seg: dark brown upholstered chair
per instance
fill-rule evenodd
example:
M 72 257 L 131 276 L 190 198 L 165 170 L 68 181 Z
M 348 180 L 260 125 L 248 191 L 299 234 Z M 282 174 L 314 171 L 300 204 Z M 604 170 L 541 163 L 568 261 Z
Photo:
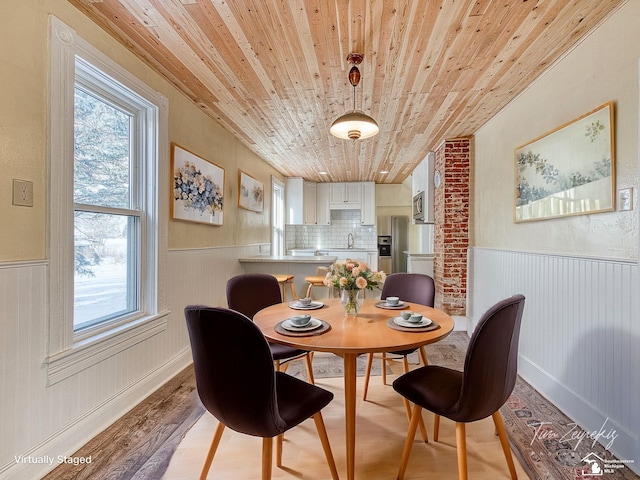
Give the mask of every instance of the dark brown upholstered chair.
M 432 277 L 422 274 L 396 273 L 387 276 L 381 293 L 381 299 L 383 300 L 390 296 L 398 296 L 402 301 L 406 301 L 432 307 L 434 306 L 435 289 L 435 285 Z M 371 370 L 374 354 L 370 353 L 368 359 L 364 384 L 363 400 L 366 400 Z M 409 350 L 394 352 L 388 352 L 394 355 L 398 355 L 402 356 L 404 369 L 404 373 L 409 372 L 409 367 L 407 356 L 418 349 Z M 386 385 L 386 363 L 389 359 L 386 354 L 382 354 L 382 381 Z M 419 347 L 420 355 L 424 364 L 428 364 L 427 356 L 424 347 Z M 404 402 L 407 409 L 407 416 L 410 417 L 410 408 L 408 402 Z
M 462 372 L 439 366 L 425 366 L 403 375 L 394 381 L 393 388 L 414 404 L 408 433 L 401 460 L 398 480 L 403 479 L 416 430 L 423 408 L 430 410 L 436 415 L 434 425 L 434 441 L 438 440 L 439 420 L 442 415 L 456 422 L 456 431 L 459 479 L 467 479 L 465 424 L 492 416 L 504 452 L 512 480 L 517 477 L 506 434 L 499 410 L 511 394 L 516 381 L 519 334 L 525 299 L 523 295 L 515 295 L 494 305 L 481 318 L 470 340 Z
M 282 465 L 282 433 L 313 416 L 333 480 L 338 480 L 338 475 L 320 410 L 330 403 L 333 398 L 332 393 L 276 370 L 268 343 L 259 329 L 247 316 L 233 310 L 200 306 L 186 306 L 185 313 L 193 357 L 197 389 L 200 399 L 207 410 L 219 420 L 200 478 L 206 478 L 225 426 L 242 433 L 263 438 L 262 457 L 262 480 L 271 479 L 273 437 L 278 436 L 276 453 L 278 466 Z
M 281 290 L 278 281 L 274 276 L 266 274 L 243 274 L 231 278 L 226 284 L 226 294 L 228 307 L 243 314 L 252 319 L 259 310 L 282 302 Z M 268 342 L 276 365 L 276 370 L 286 370 L 286 362 L 298 358 L 305 357 L 307 372 L 310 383 L 314 383 L 312 364 L 312 358 L 309 352 L 279 344 Z

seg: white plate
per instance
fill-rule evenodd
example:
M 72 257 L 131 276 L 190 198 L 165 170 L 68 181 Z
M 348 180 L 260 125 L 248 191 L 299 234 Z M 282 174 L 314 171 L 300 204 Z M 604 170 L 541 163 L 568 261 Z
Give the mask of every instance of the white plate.
M 403 327 L 414 328 L 425 327 L 431 325 L 432 321 L 430 318 L 423 317 L 420 322 L 414 323 L 404 319 L 401 317 L 395 317 L 393 320 L 395 324 Z
M 319 319 L 311 318 L 310 322 L 306 325 L 302 327 L 295 326 L 291 323 L 290 319 L 284 320 L 281 324 L 285 330 L 302 332 L 300 331 L 308 331 L 313 330 L 320 327 L 322 323 Z
M 307 306 L 303 305 L 296 301 L 294 301 L 289 303 L 290 308 L 298 310 L 313 310 L 318 309 L 323 307 L 325 305 L 321 302 L 313 301 Z
M 401 301 L 396 305 L 390 305 L 385 301 L 380 301 L 376 303 L 376 307 L 382 308 L 385 309 L 401 309 L 405 307 L 406 307 L 407 303 Z

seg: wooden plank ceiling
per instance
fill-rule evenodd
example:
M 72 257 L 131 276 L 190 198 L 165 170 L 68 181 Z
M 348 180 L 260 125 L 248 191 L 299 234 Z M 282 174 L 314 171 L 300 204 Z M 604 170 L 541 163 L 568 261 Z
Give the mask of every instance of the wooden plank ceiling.
M 401 183 L 429 151 L 437 147 L 444 139 L 471 135 L 625 1 L 621 0 L 190 0 L 68 0 L 167 79 L 245 145 L 286 176 L 301 176 L 312 181 L 375 181 L 379 183 Z M 339 140 L 328 132 L 333 120 L 353 108 L 353 89 L 348 81 L 347 53 L 363 53 L 362 80 L 356 90 L 356 107 L 378 120 L 380 134 L 365 140 Z M 197 152 L 216 162 L 216 152 Z

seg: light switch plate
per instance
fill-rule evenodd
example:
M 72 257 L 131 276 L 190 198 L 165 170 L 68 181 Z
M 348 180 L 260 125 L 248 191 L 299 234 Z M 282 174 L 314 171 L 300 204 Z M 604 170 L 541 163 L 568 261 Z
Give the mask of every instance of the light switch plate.
M 628 187 L 630 188 L 620 189 L 618 193 L 618 211 L 628 211 L 633 209 L 633 187 Z
M 13 199 L 12 204 L 18 206 L 22 206 L 33 207 L 33 182 L 24 180 L 13 179 Z

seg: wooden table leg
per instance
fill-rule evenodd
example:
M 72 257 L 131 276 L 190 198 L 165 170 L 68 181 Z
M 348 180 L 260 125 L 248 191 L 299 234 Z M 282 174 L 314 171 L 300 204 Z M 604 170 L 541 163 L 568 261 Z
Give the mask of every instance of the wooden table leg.
M 347 480 L 355 480 L 355 445 L 356 423 L 356 362 L 357 354 L 352 354 L 348 353 L 343 355 L 344 365 L 345 408 L 346 441 Z

